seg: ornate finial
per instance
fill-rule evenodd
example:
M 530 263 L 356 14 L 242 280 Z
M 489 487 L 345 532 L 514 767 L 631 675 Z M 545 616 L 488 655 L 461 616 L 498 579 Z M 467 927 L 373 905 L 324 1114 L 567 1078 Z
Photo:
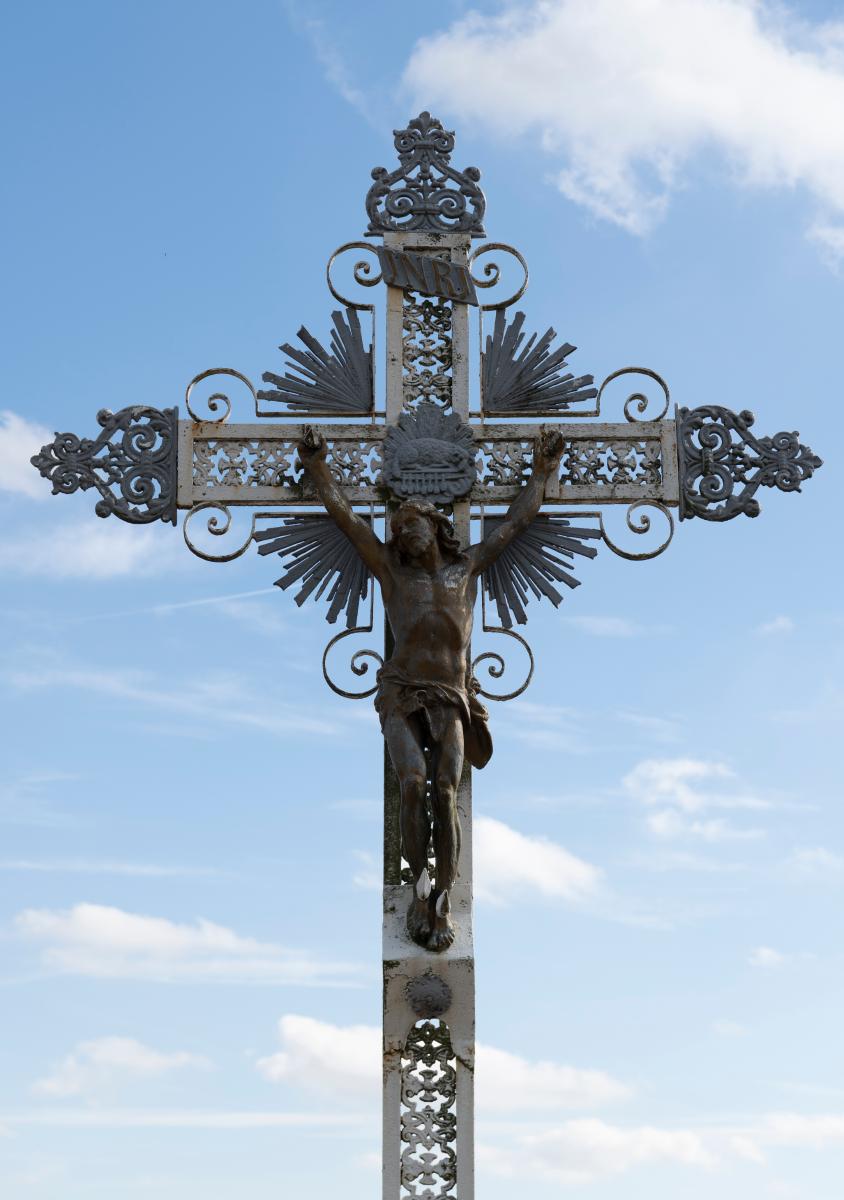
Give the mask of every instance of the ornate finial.
M 478 184 L 481 172 L 473 166 L 461 172 L 450 166 L 450 158 L 454 145 L 454 133 L 444 129 L 440 121 L 425 110 L 403 130 L 394 130 L 394 142 L 401 164 L 393 173 L 377 166 L 372 172 L 373 183 L 366 197 L 366 209 L 370 220 L 367 235 L 381 235 L 386 231 L 414 230 L 444 232 L 467 232 L 476 237 L 486 236 L 482 222 L 485 209 L 485 197 Z M 449 180 L 458 186 L 449 188 Z

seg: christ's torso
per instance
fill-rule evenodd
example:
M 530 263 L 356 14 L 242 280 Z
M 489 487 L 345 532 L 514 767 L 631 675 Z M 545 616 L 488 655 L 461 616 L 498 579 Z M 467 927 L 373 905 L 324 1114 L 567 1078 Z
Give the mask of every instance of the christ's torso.
M 386 589 L 385 604 L 395 644 L 391 661 L 413 678 L 446 684 L 453 687 L 464 687 L 477 583 L 464 560 L 444 566 L 434 574 L 418 566 L 391 565 L 390 586 Z

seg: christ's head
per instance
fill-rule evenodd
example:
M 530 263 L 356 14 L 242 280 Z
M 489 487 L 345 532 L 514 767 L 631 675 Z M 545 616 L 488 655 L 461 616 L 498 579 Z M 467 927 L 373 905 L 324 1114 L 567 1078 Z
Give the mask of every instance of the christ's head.
M 453 561 L 460 556 L 460 548 L 449 519 L 433 505 L 423 500 L 411 499 L 403 502 L 391 517 L 390 527 L 394 542 L 401 558 L 407 561 L 421 560 L 427 556 L 435 545 L 446 561 Z

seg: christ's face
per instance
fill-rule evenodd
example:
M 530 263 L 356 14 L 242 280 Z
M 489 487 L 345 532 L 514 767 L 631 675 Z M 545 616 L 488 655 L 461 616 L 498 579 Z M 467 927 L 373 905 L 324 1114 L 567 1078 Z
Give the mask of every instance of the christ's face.
M 422 514 L 414 513 L 409 515 L 400 522 L 398 530 L 394 534 L 400 550 L 407 558 L 419 558 L 424 556 L 436 542 L 436 533 L 432 522 Z

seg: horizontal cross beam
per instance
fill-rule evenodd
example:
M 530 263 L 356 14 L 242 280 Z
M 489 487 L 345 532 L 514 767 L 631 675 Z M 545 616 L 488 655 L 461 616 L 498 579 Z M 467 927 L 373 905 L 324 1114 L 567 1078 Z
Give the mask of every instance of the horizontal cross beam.
M 297 463 L 296 444 L 307 426 L 288 423 L 221 424 L 180 421 L 179 430 L 178 508 L 191 508 L 208 500 L 234 506 L 313 505 L 317 494 Z M 675 422 L 667 420 L 641 423 L 550 423 L 545 426 L 559 431 L 565 443 L 559 476 L 549 482 L 545 499 L 550 504 L 613 504 L 648 499 L 675 507 L 679 502 Z M 472 425 L 476 448 L 477 481 L 468 496 L 474 503 L 507 504 L 516 496 L 530 470 L 538 424 L 497 422 Z M 328 443 L 329 464 L 351 503 L 383 502 L 382 447 L 388 425 L 321 424 L 318 429 Z
M 237 423 L 179 420 L 177 410 L 135 406 L 114 414 L 104 409 L 97 416 L 102 431 L 94 439 L 60 433 L 31 460 L 57 494 L 94 489 L 100 494 L 96 512 L 139 525 L 159 519 L 175 523 L 177 511 L 208 503 L 266 508 L 312 507 L 319 500 L 298 462 L 296 446 L 307 425 L 294 422 Z M 691 410 L 680 408 L 675 419 L 608 423 L 576 421 L 546 422 L 545 427 L 560 432 L 564 445 L 559 472 L 546 486 L 545 504 L 602 506 L 650 501 L 668 507 L 679 507 L 681 520 L 695 516 L 720 522 L 742 513 L 755 517 L 760 508 L 755 494 L 761 486 L 796 492 L 822 461 L 800 442 L 796 431 L 758 439 L 751 431 L 753 414 L 709 406 Z M 470 426 L 476 449 L 476 479 L 467 498 L 475 505 L 509 504 L 530 472 L 539 423 L 478 421 Z M 390 426 L 383 423 L 320 423 L 319 430 L 328 443 L 329 464 L 351 504 L 382 503 L 389 497 L 382 478 L 383 444 Z

